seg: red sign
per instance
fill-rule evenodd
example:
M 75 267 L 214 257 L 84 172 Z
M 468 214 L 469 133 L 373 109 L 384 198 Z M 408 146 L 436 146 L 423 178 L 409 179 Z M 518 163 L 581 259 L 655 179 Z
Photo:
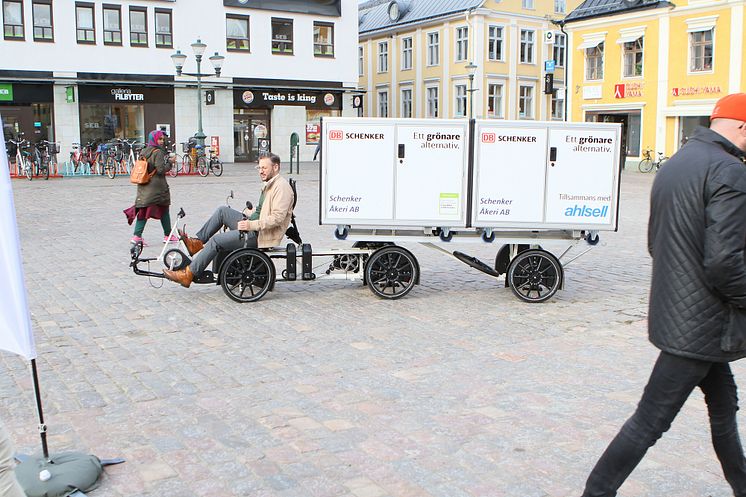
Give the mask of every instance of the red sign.
M 713 94 L 717 94 L 722 93 L 722 88 L 718 85 L 707 85 L 703 86 L 674 87 L 671 90 L 672 96 L 676 97 L 681 96 L 694 95 Z
M 625 98 L 625 84 L 615 84 L 615 98 L 619 99 L 624 98 Z
M 495 143 L 496 141 L 496 134 L 494 133 L 490 133 L 484 132 L 486 133 L 482 133 L 482 142 L 485 143 Z
M 210 143 L 210 147 L 214 154 L 219 156 L 220 154 L 220 147 L 219 136 L 212 136 L 211 139 Z
M 330 130 L 329 133 L 329 139 L 332 140 L 342 140 L 344 136 L 343 131 L 339 130 Z
M 320 124 L 316 123 L 306 123 L 306 145 L 315 145 L 319 143 L 320 135 Z

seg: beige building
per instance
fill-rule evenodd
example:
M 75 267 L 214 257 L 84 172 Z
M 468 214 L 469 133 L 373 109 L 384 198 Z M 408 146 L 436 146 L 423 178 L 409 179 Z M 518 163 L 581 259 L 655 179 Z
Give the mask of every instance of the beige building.
M 371 0 L 360 5 L 358 58 L 359 88 L 364 94 L 361 115 L 383 117 L 461 117 L 548 120 L 565 118 L 565 98 L 566 36 L 556 23 L 579 4 L 580 0 Z M 547 73 L 553 75 L 552 94 L 544 93 Z

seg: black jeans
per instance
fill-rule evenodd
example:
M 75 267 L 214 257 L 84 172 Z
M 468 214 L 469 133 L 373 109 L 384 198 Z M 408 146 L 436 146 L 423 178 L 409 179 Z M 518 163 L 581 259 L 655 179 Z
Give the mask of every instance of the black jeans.
M 648 449 L 666 432 L 693 389 L 698 386 L 704 393 L 709 415 L 713 445 L 726 479 L 731 486 L 736 497 L 746 497 L 746 463 L 737 428 L 736 413 L 738 409 L 737 388 L 728 363 L 716 363 L 685 358 L 661 352 L 657 360 L 636 411 L 627 421 L 605 451 L 588 478 L 583 497 L 614 497 L 621 485 L 642 459 Z

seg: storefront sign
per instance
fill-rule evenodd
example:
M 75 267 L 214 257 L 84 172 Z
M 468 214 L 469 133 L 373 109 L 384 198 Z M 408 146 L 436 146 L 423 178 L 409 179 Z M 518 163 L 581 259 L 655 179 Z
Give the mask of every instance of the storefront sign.
M 306 123 L 306 145 L 314 145 L 318 144 L 320 136 L 320 123 Z
M 341 0 L 223 0 L 224 6 L 235 7 L 240 7 L 265 10 L 269 10 L 300 13 L 305 14 L 315 14 L 331 16 L 341 16 Z
M 13 101 L 13 86 L 10 84 L 0 84 L 0 101 Z
M 602 99 L 602 85 L 594 85 L 592 86 L 583 86 L 583 99 Z
M 234 102 L 237 107 L 268 108 L 277 105 L 295 105 L 304 106 L 311 109 L 326 109 L 341 110 L 342 106 L 341 92 L 326 92 L 311 90 L 284 90 L 249 89 L 245 90 L 234 90 Z
M 145 104 L 156 103 L 173 104 L 173 89 L 164 87 L 124 86 L 82 85 L 78 85 L 78 98 L 81 103 L 136 104 Z
M 68 86 L 65 88 L 66 92 L 66 102 L 69 103 L 74 103 L 75 101 L 75 96 L 74 87 L 72 86 Z
M 722 88 L 718 85 L 706 85 L 704 86 L 698 86 L 676 87 L 672 88 L 671 92 L 673 97 L 694 95 L 713 94 L 717 94 L 722 93 Z
M 220 155 L 220 141 L 219 136 L 211 136 L 210 143 L 210 147 L 213 152 L 217 155 Z
M 643 95 L 644 83 L 640 82 L 634 82 L 630 83 L 620 84 L 615 84 L 615 99 L 621 99 L 635 97 L 642 97 Z

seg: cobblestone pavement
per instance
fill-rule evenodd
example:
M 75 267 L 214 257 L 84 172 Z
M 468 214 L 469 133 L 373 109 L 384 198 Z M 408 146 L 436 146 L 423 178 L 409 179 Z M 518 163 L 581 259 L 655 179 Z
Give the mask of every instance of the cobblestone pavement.
M 128 267 L 128 241 L 132 233 L 121 212 L 134 200 L 134 187 L 124 178 L 85 178 L 13 183 L 52 452 L 75 450 L 128 459 L 125 464 L 109 467 L 93 497 L 247 496 L 268 497 L 577 497 L 593 464 L 636 404 L 657 352 L 646 340 L 646 312 L 650 265 L 645 246 L 648 195 L 653 175 L 623 173 L 620 232 L 601 235 L 601 243 L 566 268 L 566 288 L 545 304 L 520 303 L 502 283 L 424 246 L 408 246 L 421 262 L 421 285 L 400 301 L 381 301 L 357 281 L 284 282 L 259 303 L 237 305 L 212 284 L 186 288 L 134 275 Z M 623 487 L 620 496 L 726 497 L 731 494 L 712 451 L 702 395 L 696 392 L 668 432 Z M 174 209 L 185 207 L 187 227 L 193 232 L 233 188 L 236 206 L 258 197 L 259 181 L 251 166 L 229 165 L 221 178 L 180 177 L 170 180 Z M 39 452 L 32 384 L 26 361 L 3 352 L 0 356 L 0 412 L 21 452 Z M 350 246 L 333 239 L 331 228 L 318 226 L 318 168 L 305 163 L 298 178 L 300 231 L 316 248 Z M 491 262 L 498 247 L 486 244 L 452 245 Z M 161 241 L 159 223 L 148 223 L 145 240 Z M 737 377 L 744 379 L 743 365 L 734 366 Z M 159 242 L 145 250 L 157 254 Z

